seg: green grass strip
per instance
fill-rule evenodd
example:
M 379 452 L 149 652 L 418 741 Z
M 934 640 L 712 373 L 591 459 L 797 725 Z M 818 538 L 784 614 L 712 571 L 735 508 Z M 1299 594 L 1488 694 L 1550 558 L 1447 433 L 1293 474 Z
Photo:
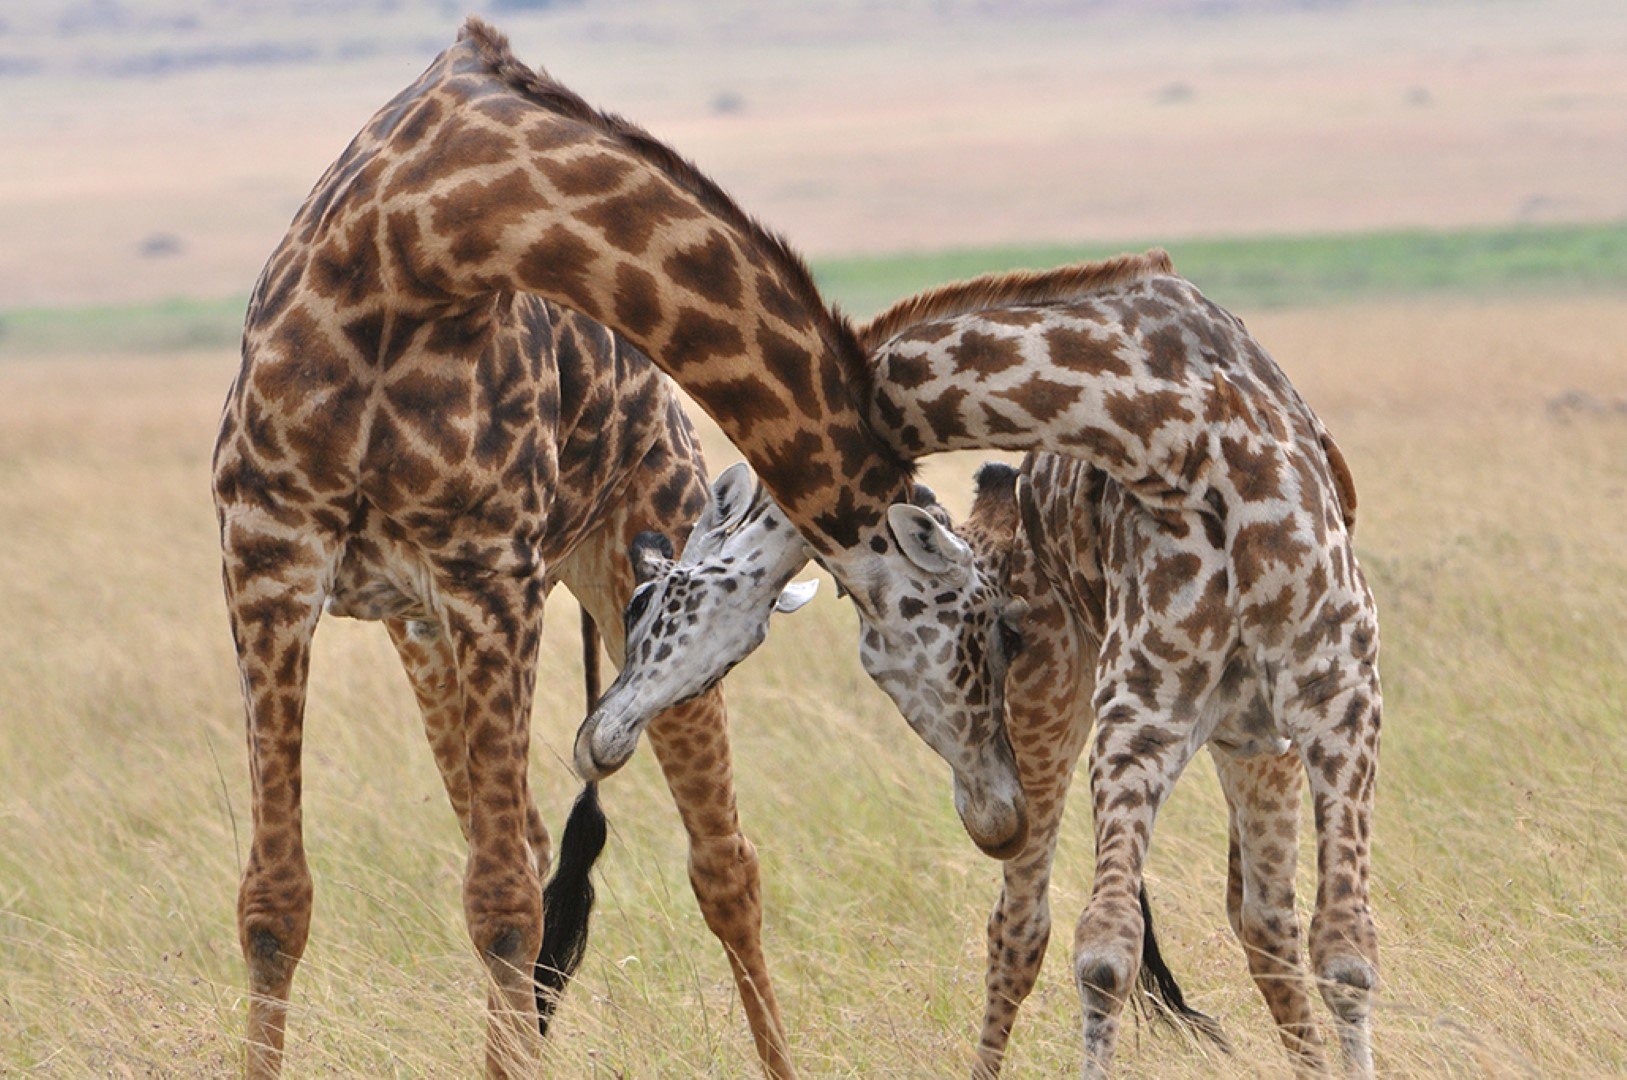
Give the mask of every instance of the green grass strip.
M 1340 235 L 1163 241 L 1178 270 L 1218 303 L 1233 309 L 1317 305 L 1353 300 L 1418 296 L 1443 293 L 1493 297 L 1572 290 L 1595 291 L 1627 288 L 1627 222 L 1598 225 L 1534 226 L 1449 232 L 1403 231 Z M 1157 240 L 1138 244 L 1018 246 L 819 261 L 815 267 L 822 289 L 856 315 L 867 315 L 919 289 L 979 274 L 1025 268 L 1040 269 L 1156 246 Z
M 1455 295 L 1494 298 L 1523 295 L 1627 289 L 1627 222 L 1600 224 L 1532 226 L 1438 232 L 1419 230 L 1335 235 L 1165 241 L 1179 271 L 1219 304 L 1235 309 L 1320 305 L 1357 300 Z M 157 353 L 199 348 L 236 348 L 246 301 L 234 298 L 218 300 L 179 299 L 140 305 L 0 311 L 0 357 L 72 352 Z M 866 316 L 917 290 L 983 273 L 1025 268 L 1041 269 L 1154 246 L 1151 238 L 1143 244 L 1015 246 L 817 260 L 815 273 L 826 294 L 856 316 Z

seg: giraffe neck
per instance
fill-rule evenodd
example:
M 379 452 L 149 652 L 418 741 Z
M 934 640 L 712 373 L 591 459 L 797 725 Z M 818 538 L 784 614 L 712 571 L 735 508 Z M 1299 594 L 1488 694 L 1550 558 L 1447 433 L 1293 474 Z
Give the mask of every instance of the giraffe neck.
M 1315 440 L 1319 426 L 1278 367 L 1235 318 L 1212 304 L 1173 271 L 1162 251 L 1048 273 L 974 282 L 905 300 L 858 331 L 875 362 L 868 412 L 873 426 L 902 454 L 912 457 L 943 450 L 989 448 L 1057 453 L 1086 460 L 1148 502 L 1199 509 L 1228 448 L 1262 441 Z M 1084 286 L 1068 295 L 1066 278 Z
M 872 432 L 859 404 L 868 399 L 868 370 L 851 327 L 820 300 L 806 266 L 776 237 L 750 219 L 692 166 L 627 122 L 597 113 L 566 89 L 515 61 L 501 37 L 472 19 L 458 44 L 441 56 L 415 87 L 383 110 L 364 134 L 390 162 L 376 177 L 388 283 L 400 303 L 457 306 L 506 290 L 536 294 L 581 312 L 620 333 L 658 364 L 724 429 L 813 548 L 840 574 L 844 563 L 869 558 L 887 506 L 906 493 L 910 467 Z

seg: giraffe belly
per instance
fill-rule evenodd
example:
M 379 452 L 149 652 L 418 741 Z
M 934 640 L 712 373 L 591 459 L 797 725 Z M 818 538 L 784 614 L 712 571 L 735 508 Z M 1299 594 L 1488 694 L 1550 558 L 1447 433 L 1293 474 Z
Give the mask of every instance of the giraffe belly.
M 430 618 L 425 577 L 420 563 L 397 544 L 357 535 L 347 543 L 325 605 L 327 614 L 364 620 L 405 619 L 421 622 Z
M 1210 705 L 1219 718 L 1209 736 L 1209 742 L 1214 746 L 1236 756 L 1279 755 L 1286 752 L 1291 744 L 1279 728 L 1264 691 L 1264 683 L 1253 665 L 1235 659 Z

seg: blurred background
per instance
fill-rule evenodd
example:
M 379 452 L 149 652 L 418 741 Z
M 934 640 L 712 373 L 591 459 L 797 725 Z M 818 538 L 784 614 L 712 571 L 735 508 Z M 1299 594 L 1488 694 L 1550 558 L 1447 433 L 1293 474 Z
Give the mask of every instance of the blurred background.
M 519 55 L 675 143 L 752 210 L 825 265 L 848 256 L 1021 245 L 1096 249 L 1212 238 L 1618 222 L 1627 215 L 1627 20 L 1616 0 L 1302 0 L 968 0 L 757 3 L 739 0 L 510 0 L 468 5 L 447 0 L 44 0 L 0 11 L 0 310 L 177 299 L 241 299 L 310 185 L 372 112 L 453 39 L 466 11 L 481 12 L 510 34 Z
M 1373 883 L 1385 965 L 1375 1044 L 1381 1075 L 1530 1077 L 1627 1075 L 1627 407 L 1627 11 L 1619 0 L 855 0 L 773 4 L 728 0 L 36 0 L 0 6 L 0 1076 L 216 1076 L 236 1070 L 245 1010 L 233 906 L 249 816 L 240 701 L 221 597 L 208 459 L 252 281 L 311 185 L 370 115 L 452 41 L 470 9 L 508 31 L 520 56 L 671 142 L 807 254 L 830 296 L 861 316 L 921 287 L 991 269 L 1046 266 L 1159 243 L 1209 296 L 1243 316 L 1339 439 L 1361 492 L 1356 545 L 1383 614 L 1386 717 Z M 985 922 L 1000 874 L 960 833 L 944 770 L 857 667 L 852 613 L 827 590 L 728 679 L 742 818 L 763 859 L 766 944 L 797 1061 L 807 1076 L 934 1078 L 967 1072 L 981 1010 Z M 328 619 L 318 636 L 306 740 L 306 824 L 317 890 L 316 927 L 295 987 L 289 1075 L 472 1076 L 481 1058 L 481 989 L 459 902 L 464 850 L 386 636 L 375 626 Z M 689 897 L 682 830 L 648 751 L 603 792 L 614 827 L 590 956 L 557 1021 L 548 1066 L 557 1076 L 755 1076 L 758 1069 L 725 963 Z M 1211 768 L 1195 762 L 1162 814 L 1148 875 L 1167 955 L 1197 1006 L 1220 1017 L 1238 1053 L 1222 1060 L 1152 1027 L 1126 1035 L 1119 1060 L 1126 1077 L 1279 1076 L 1288 1070 L 1224 917 L 1226 818 Z M 1068 930 L 1091 886 L 1090 805 L 1077 794 L 1063 833 L 1053 893 L 1054 946 L 1012 1043 L 1012 1076 L 1055 1076 L 1077 1069 L 1077 1001 L 1067 976 Z M 556 830 L 575 791 L 568 750 L 581 710 L 574 606 L 551 603 L 534 724 L 533 789 Z M 951 507 L 965 508 L 974 454 L 929 460 L 924 475 Z M 714 472 L 737 454 L 703 424 Z M 1301 911 L 1311 898 L 1310 847 L 1302 848 Z

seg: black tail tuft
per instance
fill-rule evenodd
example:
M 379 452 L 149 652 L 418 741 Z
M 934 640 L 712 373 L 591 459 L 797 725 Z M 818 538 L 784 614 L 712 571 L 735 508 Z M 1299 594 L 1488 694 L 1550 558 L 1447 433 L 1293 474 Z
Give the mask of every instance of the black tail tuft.
M 554 1008 L 584 955 L 595 894 L 590 872 L 607 840 L 607 823 L 597 796 L 597 784 L 589 782 L 575 801 L 561 839 L 558 866 L 543 895 L 544 924 L 542 941 L 534 972 L 540 1032 L 546 1036 Z
M 1185 1001 L 1183 991 L 1162 957 L 1155 935 L 1149 899 L 1144 883 L 1138 895 L 1144 923 L 1142 955 L 1137 994 L 1133 996 L 1139 1008 L 1154 1019 L 1164 1021 L 1179 1029 L 1204 1036 L 1224 1052 L 1230 1053 L 1230 1048 L 1217 1020 L 1190 1007 Z

